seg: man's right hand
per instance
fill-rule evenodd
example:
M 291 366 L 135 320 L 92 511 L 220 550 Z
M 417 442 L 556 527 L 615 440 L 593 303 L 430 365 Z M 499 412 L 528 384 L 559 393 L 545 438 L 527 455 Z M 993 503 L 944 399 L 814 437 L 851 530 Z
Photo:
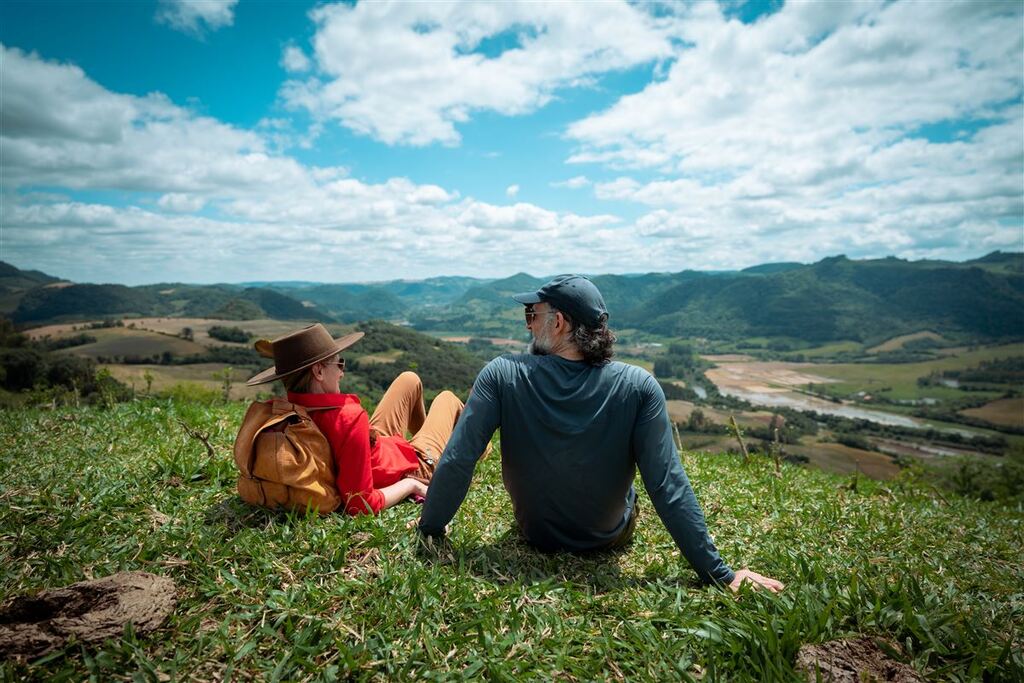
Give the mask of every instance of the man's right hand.
M 762 575 L 745 568 L 736 572 L 734 580 L 728 585 L 733 592 L 738 592 L 741 585 L 745 582 L 750 582 L 756 587 L 762 587 L 774 593 L 782 591 L 785 587 L 783 583 L 774 579 Z

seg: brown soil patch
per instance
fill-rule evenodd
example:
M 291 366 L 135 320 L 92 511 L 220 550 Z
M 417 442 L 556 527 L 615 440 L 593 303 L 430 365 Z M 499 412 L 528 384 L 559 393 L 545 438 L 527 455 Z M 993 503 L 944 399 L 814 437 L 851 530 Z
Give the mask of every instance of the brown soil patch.
M 752 361 L 750 362 L 728 362 L 706 371 L 704 375 L 721 390 L 736 389 L 749 392 L 772 393 L 783 392 L 810 384 L 821 384 L 835 382 L 836 380 L 811 374 L 807 371 L 814 368 L 814 364 Z
M 136 633 L 143 634 L 157 629 L 173 610 L 175 603 L 175 584 L 171 579 L 144 572 L 121 572 L 104 578 L 76 583 L 64 588 L 43 591 L 35 596 L 17 598 L 0 610 L 0 659 L 33 658 L 62 647 L 70 640 L 85 643 L 93 643 L 122 636 L 126 624 L 132 624 Z
M 694 410 L 698 409 L 702 411 L 708 421 L 714 424 L 727 425 L 731 416 L 735 416 L 739 425 L 743 427 L 769 425 L 774 413 L 767 411 L 757 411 L 731 412 L 717 409 L 706 406 L 697 406 L 692 402 L 680 400 L 669 400 L 665 402 L 671 421 L 678 423 L 686 423 Z
M 836 443 L 813 443 L 808 445 L 785 445 L 786 452 L 807 456 L 811 464 L 825 471 L 837 473 L 853 473 L 858 472 L 872 479 L 885 480 L 893 478 L 900 472 L 900 468 L 885 454 L 850 447 Z
M 973 408 L 960 411 L 964 415 L 980 419 L 995 425 L 1014 427 L 1024 427 L 1024 397 L 998 399 L 977 408 Z
M 801 647 L 796 657 L 796 669 L 805 674 L 807 681 L 819 680 L 832 683 L 890 682 L 895 683 L 923 683 L 924 679 L 910 666 L 892 659 L 873 638 L 864 638 L 837 640 L 819 644 L 809 644 Z
M 756 360 L 753 356 L 742 354 L 713 354 L 711 355 L 703 355 L 700 357 L 714 363 L 737 362 L 747 362 Z

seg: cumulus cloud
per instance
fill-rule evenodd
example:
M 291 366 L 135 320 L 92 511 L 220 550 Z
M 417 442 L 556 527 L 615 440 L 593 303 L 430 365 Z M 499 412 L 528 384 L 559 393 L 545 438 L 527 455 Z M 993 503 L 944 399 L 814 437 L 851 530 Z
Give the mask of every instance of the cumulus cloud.
M 548 102 L 557 88 L 587 84 L 597 75 L 671 56 L 671 44 L 665 32 L 666 22 L 631 4 L 617 1 L 597 3 L 444 3 L 370 2 L 324 5 L 310 12 L 318 28 L 313 41 L 320 77 L 288 82 L 281 91 L 286 102 L 389 144 L 457 144 L 461 138 L 455 127 L 480 110 L 507 115 L 527 114 Z
M 593 186 L 597 199 L 638 202 L 651 210 L 637 221 L 637 232 L 681 253 L 696 247 L 716 267 L 742 265 L 764 260 L 809 260 L 831 253 L 867 256 L 890 254 L 938 257 L 990 248 L 1020 248 L 1024 208 L 1024 142 L 1022 5 L 1006 3 L 902 2 L 831 4 L 793 3 L 751 25 L 725 19 L 717 5 L 702 2 L 688 8 L 675 26 L 683 46 L 665 78 L 568 127 L 567 135 L 578 147 L 569 160 L 621 170 L 622 176 Z M 659 176 L 642 182 L 627 172 L 638 168 Z M 731 244 L 734 256 L 725 255 L 720 245 Z
M 160 197 L 157 202 L 159 207 L 168 211 L 184 213 L 193 213 L 202 209 L 205 204 L 205 200 L 201 197 L 180 193 L 169 193 Z
M 520 190 L 520 186 L 518 184 L 514 184 L 507 187 L 505 192 L 506 196 L 511 198 L 515 198 L 518 194 Z
M 5 259 L 87 282 L 111 277 L 131 283 L 170 279 L 201 282 L 301 277 L 331 281 L 430 276 L 456 262 L 461 272 L 483 276 L 519 270 L 577 269 L 583 265 L 580 248 L 563 249 L 599 229 L 629 230 L 627 225 L 613 215 L 583 216 L 522 203 L 501 207 L 461 196 L 458 191 L 398 177 L 374 184 L 351 177 L 344 166 L 314 167 L 273 151 L 264 138 L 285 126 L 268 118 L 254 131 L 242 130 L 180 107 L 158 94 L 136 97 L 110 92 L 89 79 L 79 68 L 0 46 L 5 95 L 0 105 L 0 178 L 6 193 L 0 209 Z M 93 191 L 114 193 L 119 199 L 109 204 L 95 199 Z M 37 187 L 62 187 L 66 193 L 39 193 Z
M 282 54 L 281 64 L 289 73 L 296 73 L 308 71 L 311 67 L 311 62 L 304 52 L 299 48 L 293 45 L 286 46 Z
M 179 31 L 196 35 L 202 35 L 205 30 L 216 30 L 223 27 L 232 25 L 234 20 L 234 8 L 239 0 L 161 0 L 156 16 L 157 21 L 164 23 Z

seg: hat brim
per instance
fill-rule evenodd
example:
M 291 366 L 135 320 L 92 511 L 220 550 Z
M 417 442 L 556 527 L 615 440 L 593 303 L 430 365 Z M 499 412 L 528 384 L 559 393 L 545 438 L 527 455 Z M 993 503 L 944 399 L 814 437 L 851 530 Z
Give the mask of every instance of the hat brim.
M 538 292 L 527 292 L 514 295 L 512 298 L 516 301 L 522 304 L 527 305 L 540 303 L 543 301 Z
M 275 365 L 259 373 L 246 381 L 246 386 L 252 386 L 261 384 L 271 382 L 309 367 L 318 362 L 322 361 L 351 346 L 361 339 L 366 334 L 363 332 L 355 332 L 333 340 L 333 348 L 329 351 L 288 372 L 282 373 L 277 373 Z

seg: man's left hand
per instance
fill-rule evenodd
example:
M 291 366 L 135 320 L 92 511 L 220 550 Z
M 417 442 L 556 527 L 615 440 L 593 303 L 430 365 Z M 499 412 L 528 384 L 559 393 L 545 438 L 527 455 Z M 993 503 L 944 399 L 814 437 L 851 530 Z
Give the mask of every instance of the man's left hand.
M 750 582 L 756 587 L 762 587 L 774 593 L 782 591 L 785 587 L 783 583 L 774 579 L 762 575 L 745 568 L 736 572 L 734 580 L 729 585 L 730 589 L 735 592 L 739 591 L 741 585 L 745 582 Z

